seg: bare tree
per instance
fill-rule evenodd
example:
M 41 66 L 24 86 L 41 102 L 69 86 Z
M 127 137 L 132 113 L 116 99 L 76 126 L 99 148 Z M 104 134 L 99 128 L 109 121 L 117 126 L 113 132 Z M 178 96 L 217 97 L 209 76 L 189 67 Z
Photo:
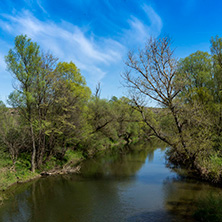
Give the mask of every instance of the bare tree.
M 183 124 L 182 119 L 180 119 L 177 107 L 176 98 L 181 89 L 174 84 L 177 68 L 177 60 L 173 56 L 174 50 L 171 50 L 171 39 L 167 37 L 157 39 L 155 38 L 149 38 L 144 48 L 135 53 L 130 51 L 127 58 L 126 65 L 126 69 L 122 76 L 125 81 L 125 86 L 129 88 L 131 92 L 133 102 L 136 106 L 142 115 L 144 122 L 151 128 L 154 133 L 154 135 L 163 141 L 174 147 L 178 147 L 178 145 L 182 145 L 185 152 L 187 152 L 186 145 L 183 136 Z M 148 118 L 146 114 L 146 110 L 147 110 L 144 106 L 144 100 L 148 100 L 146 99 L 149 98 L 162 106 L 168 110 L 168 115 L 171 114 L 174 120 L 176 130 L 179 138 L 176 142 L 172 140 L 153 124 Z
M 101 85 L 99 81 L 98 84 L 96 86 L 95 92 L 95 96 L 96 98 L 100 98 L 101 90 Z

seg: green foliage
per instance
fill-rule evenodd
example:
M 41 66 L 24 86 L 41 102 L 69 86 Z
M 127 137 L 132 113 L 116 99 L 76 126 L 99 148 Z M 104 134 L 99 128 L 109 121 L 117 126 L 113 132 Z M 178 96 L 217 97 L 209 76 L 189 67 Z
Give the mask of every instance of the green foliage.
M 40 71 L 41 63 L 41 59 L 40 55 L 39 47 L 37 43 L 33 43 L 30 38 L 25 35 L 20 35 L 15 38 L 15 45 L 14 49 L 9 50 L 8 54 L 5 58 L 8 70 L 12 73 L 19 84 L 19 88 L 17 88 L 15 92 L 9 97 L 12 98 L 11 104 L 17 107 L 21 104 L 22 107 L 27 106 L 30 110 L 32 102 L 34 101 L 33 94 L 34 87 L 33 87 L 36 77 Z M 29 118 L 31 117 L 26 117 Z
M 180 124 L 182 131 L 181 135 L 183 138 L 187 151 L 186 153 L 181 150 L 177 144 L 169 153 L 169 159 L 174 162 L 196 169 L 202 177 L 212 182 L 217 183 L 221 181 L 222 169 L 221 155 L 222 121 L 222 101 L 220 98 L 220 79 L 222 67 L 221 59 L 222 51 L 222 40 L 218 37 L 211 39 L 211 55 L 205 52 L 198 51 L 185 58 L 180 60 L 178 64 L 177 74 L 174 83 L 176 88 L 181 89 L 176 100 L 178 109 L 177 111 Z M 180 139 L 174 134 L 175 139 L 176 138 Z M 169 131 L 172 132 L 172 127 Z M 163 125 L 167 125 L 165 122 Z
M 123 145 L 149 139 L 155 136 L 167 143 L 171 147 L 169 160 L 177 162 L 199 171 L 203 177 L 215 182 L 221 180 L 222 170 L 221 166 L 222 146 L 222 93 L 221 89 L 222 57 L 222 40 L 218 37 L 211 40 L 211 55 L 205 52 L 198 51 L 183 59 L 178 62 L 171 57 L 169 40 L 165 37 L 160 40 L 151 39 L 148 43 L 146 51 L 141 51 L 135 58 L 129 53 L 128 67 L 134 67 L 133 73 L 139 70 L 137 78 L 132 77 L 130 72 L 126 73 L 125 77 L 133 86 L 136 91 L 133 95 L 132 101 L 126 97 L 118 98 L 114 96 L 109 100 L 99 98 L 99 89 L 97 89 L 96 96 L 92 96 L 84 78 L 79 70 L 73 62 L 58 62 L 58 59 L 49 53 L 40 53 L 40 47 L 25 35 L 15 37 L 15 45 L 5 58 L 8 69 L 15 78 L 17 88 L 9 95 L 9 103 L 14 109 L 8 108 L 0 101 L 0 150 L 5 158 L 0 164 L 0 168 L 5 169 L 2 174 L 6 184 L 10 181 L 15 181 L 17 177 L 22 179 L 31 177 L 30 169 L 49 170 L 74 162 L 83 157 L 93 156 L 99 151 L 118 147 L 122 151 Z M 145 96 L 148 96 L 161 104 L 161 108 L 144 108 Z M 147 62 L 154 65 L 149 69 L 143 65 Z
M 141 117 L 139 113 L 135 108 L 131 106 L 130 101 L 128 98 L 123 97 L 119 99 L 117 97 L 113 97 L 110 101 L 96 97 L 92 97 L 88 105 L 88 122 L 91 127 L 91 131 L 85 145 L 85 151 L 91 155 L 100 150 L 108 149 L 121 144 L 132 143 L 138 140 L 144 136 L 142 128 L 144 123 L 141 121 Z
M 16 162 L 15 167 L 14 167 L 9 155 L 8 154 L 4 152 L 0 152 L 0 191 L 3 190 L 4 190 L 14 183 L 19 182 L 17 181 L 21 182 L 26 181 L 33 178 L 37 176 L 37 174 L 31 172 L 30 169 L 31 168 L 30 161 L 26 159 L 28 158 L 23 156 Z
M 211 152 L 210 157 L 206 157 L 206 153 L 205 153 L 201 155 L 199 153 L 199 157 L 197 160 L 197 166 L 203 178 L 214 183 L 218 183 L 221 181 L 222 163 L 222 158 L 219 153 L 215 153 L 212 149 L 210 153 L 208 149 L 208 156 Z M 205 150 L 207 150 L 206 147 Z
M 171 163 L 196 170 L 200 176 L 213 182 L 221 182 L 222 176 L 222 169 L 220 159 L 222 155 L 222 96 L 222 38 L 216 37 L 211 39 L 211 55 L 206 52 L 198 51 L 178 61 L 173 56 L 173 51 L 171 48 L 171 42 L 168 37 L 156 38 L 149 38 L 143 49 L 136 52 L 129 52 L 126 63 L 126 70 L 123 75 L 125 81 L 125 85 L 131 90 L 130 93 L 135 106 L 141 114 L 144 124 L 146 124 L 150 136 L 154 136 L 165 142 L 171 147 L 168 153 L 168 159 Z M 144 106 L 149 98 L 158 103 L 162 107 L 158 111 L 154 109 L 149 109 Z
M 53 156 L 54 157 L 49 158 L 51 159 L 47 161 L 42 165 L 41 164 L 40 172 L 43 171 L 48 171 L 56 168 L 57 167 L 62 165 L 62 164 L 60 160 L 57 160 L 57 158 Z
M 0 151 L 0 155 L 1 159 L 0 164 L 0 169 L 12 166 L 12 161 L 8 152 L 4 152 L 1 146 Z
M 213 85 L 212 66 L 212 61 L 211 56 L 206 52 L 198 51 L 183 59 L 181 59 L 178 65 L 177 75 L 175 80 L 175 84 L 180 86 L 182 89 L 181 96 L 183 96 L 184 101 L 187 102 L 191 102 L 194 100 L 198 100 L 202 102 L 203 103 L 205 103 L 211 99 L 210 90 L 211 90 Z
M 8 103 L 14 108 L 7 108 L 0 100 L 0 189 L 4 189 L 17 181 L 21 182 L 33 178 L 43 171 L 49 171 L 55 169 L 60 169 L 67 166 L 72 167 L 79 161 L 85 157 L 94 155 L 98 151 L 115 147 L 121 147 L 123 150 L 123 144 L 136 142 L 145 137 L 143 128 L 145 128 L 138 111 L 130 104 L 130 100 L 124 97 L 120 98 L 114 97 L 111 100 L 101 99 L 97 96 L 91 96 L 91 92 L 85 80 L 80 71 L 73 62 L 56 62 L 59 60 L 49 53 L 40 53 L 40 46 L 25 35 L 20 35 L 15 38 L 15 43 L 14 48 L 10 50 L 5 58 L 8 70 L 10 71 L 15 79 L 15 89 L 8 98 Z
M 70 149 L 68 150 L 67 151 L 64 157 L 64 161 L 68 163 L 72 161 L 78 160 L 84 157 L 83 156 L 83 155 L 81 151 L 74 151 Z
M 30 154 L 28 153 L 21 153 L 19 158 L 15 165 L 15 169 L 17 170 L 24 169 L 31 169 L 30 156 Z
M 17 87 L 9 96 L 9 103 L 17 113 L 12 115 L 3 104 L 0 106 L 1 135 L 3 147 L 9 152 L 15 168 L 31 168 L 33 172 L 37 166 L 39 170 L 44 168 L 49 169 L 70 161 L 74 157 L 70 152 L 77 149 L 84 153 L 85 156 L 92 155 L 99 150 L 107 149 L 119 144 L 130 143 L 137 141 L 144 136 L 142 128 L 144 127 L 139 114 L 130 104 L 130 99 L 113 97 L 110 101 L 101 99 L 97 96 L 91 96 L 91 92 L 85 80 L 80 71 L 73 62 L 56 62 L 59 60 L 49 53 L 40 53 L 40 47 L 25 35 L 20 35 L 15 38 L 15 46 L 9 52 L 5 59 L 8 69 L 16 79 Z
M 211 51 L 213 58 L 214 76 L 215 94 L 215 100 L 219 103 L 221 103 L 222 101 L 222 74 L 221 76 L 222 70 L 222 38 L 219 38 L 217 35 L 214 39 L 212 36 L 211 41 Z
M 48 157 L 51 155 L 60 155 L 63 159 L 68 147 L 73 147 L 80 142 L 88 133 L 88 126 L 85 113 L 87 101 L 89 100 L 91 93 L 90 89 L 86 85 L 85 79 L 81 74 L 79 69 L 72 63 L 63 62 L 57 63 L 57 59 L 48 53 L 44 53 L 40 54 L 40 50 L 39 46 L 26 36 L 20 35 L 15 38 L 15 45 L 14 49 L 10 50 L 6 58 L 8 70 L 12 72 L 17 82 L 18 88 L 9 96 L 9 102 L 19 113 L 17 122 L 22 121 L 22 129 L 29 135 L 29 141 L 21 141 L 21 145 L 27 144 L 28 146 L 32 146 L 32 156 L 30 156 L 30 160 L 33 172 L 36 167 L 40 168 L 43 162 L 44 156 Z M 25 151 L 30 153 L 30 150 L 26 149 Z M 56 149 L 60 146 L 60 150 Z

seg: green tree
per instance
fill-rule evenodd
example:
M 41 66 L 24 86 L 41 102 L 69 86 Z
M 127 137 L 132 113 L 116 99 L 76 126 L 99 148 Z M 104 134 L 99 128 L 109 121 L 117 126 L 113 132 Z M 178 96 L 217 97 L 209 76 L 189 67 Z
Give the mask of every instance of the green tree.
M 32 158 L 31 162 L 32 166 L 32 171 L 34 172 L 36 168 L 36 144 L 34 130 L 33 126 L 34 122 L 34 116 L 35 103 L 33 95 L 34 95 L 33 88 L 34 90 L 35 80 L 39 73 L 41 65 L 41 60 L 38 43 L 33 43 L 30 38 L 25 35 L 20 35 L 15 38 L 15 45 L 14 49 L 11 49 L 5 59 L 7 66 L 8 70 L 12 73 L 16 80 L 15 86 L 15 91 L 11 94 L 9 98 L 12 106 L 18 109 L 20 114 L 29 125 L 30 129 L 30 133 L 32 140 Z
M 110 101 L 111 109 L 113 110 L 115 121 L 115 125 L 111 124 L 114 129 L 115 127 L 116 133 L 119 139 L 122 139 L 128 143 L 138 141 L 142 134 L 143 123 L 140 114 L 131 104 L 131 100 L 125 97 L 121 97 L 119 100 L 117 97 L 113 97 Z
M 222 39 L 217 36 L 215 38 L 211 38 L 211 52 L 213 59 L 213 73 L 214 89 L 213 93 L 215 102 L 214 107 L 213 114 L 216 118 L 217 116 L 215 123 L 216 133 L 215 140 L 216 144 L 215 145 L 216 147 L 221 149 L 222 150 L 222 104 Z
M 13 165 L 14 168 L 16 163 L 16 162 L 21 150 L 28 146 L 29 144 L 27 141 L 27 134 L 23 127 L 21 122 L 19 120 L 18 115 L 14 109 L 8 108 L 1 102 L 0 103 L 0 138 L 1 148 L 2 148 L 10 155 Z
M 14 49 L 9 51 L 6 61 L 9 71 L 11 71 L 16 79 L 15 90 L 9 97 L 9 101 L 12 106 L 18 110 L 20 116 L 27 126 L 29 125 L 32 142 L 32 156 L 31 163 L 33 173 L 37 167 L 41 168 L 45 154 L 48 157 L 61 154 L 60 158 L 64 158 L 67 149 L 76 145 L 87 131 L 86 117 L 84 115 L 87 103 L 91 93 L 79 69 L 72 63 L 63 62 L 57 63 L 57 59 L 49 53 L 40 53 L 39 46 L 26 36 L 16 36 Z
M 183 88 L 182 93 L 183 98 L 186 103 L 191 102 L 194 100 L 198 100 L 202 103 L 206 103 L 210 100 L 212 100 L 212 89 L 213 85 L 212 76 L 212 60 L 211 56 L 206 52 L 198 51 L 194 53 L 183 59 L 181 59 L 178 65 L 177 75 L 176 79 L 176 83 L 177 85 L 181 84 Z
M 48 116 L 48 128 L 46 132 L 49 137 L 53 138 L 57 138 L 57 141 L 53 141 L 54 145 L 61 147 L 61 158 L 63 158 L 68 148 L 69 147 L 73 147 L 78 144 L 85 135 L 87 131 L 87 125 L 85 113 L 87 108 L 86 106 L 91 94 L 90 89 L 86 85 L 85 79 L 81 74 L 79 69 L 73 63 L 62 62 L 64 63 L 58 63 L 54 72 L 55 80 L 52 86 L 52 102 Z
M 130 94 L 134 103 L 141 115 L 145 124 L 152 130 L 154 135 L 175 149 L 180 149 L 188 155 L 187 147 L 185 141 L 183 133 L 183 121 L 178 110 L 179 107 L 176 99 L 181 90 L 181 87 L 175 87 L 175 80 L 177 68 L 177 62 L 173 55 L 173 51 L 171 48 L 171 40 L 167 37 L 157 39 L 153 38 L 149 38 L 144 48 L 135 53 L 131 52 L 128 53 L 128 57 L 126 63 L 126 70 L 123 75 L 125 82 L 125 86 L 131 90 Z M 149 109 L 145 109 L 145 104 L 149 98 L 169 110 L 168 115 L 172 115 L 173 119 L 173 127 L 174 133 L 178 136 L 172 137 L 172 132 L 163 132 L 160 128 L 156 126 Z
M 37 165 L 39 168 L 42 164 L 44 155 L 46 150 L 46 146 L 47 136 L 45 132 L 46 132 L 47 128 L 47 119 L 48 113 L 52 104 L 53 98 L 52 89 L 53 85 L 57 80 L 55 74 L 54 76 L 54 71 L 56 67 L 58 59 L 53 56 L 52 54 L 48 53 L 42 53 L 41 56 L 41 67 L 40 71 L 36 77 L 35 80 L 35 84 L 33 85 L 34 91 L 33 98 L 34 96 L 35 104 L 35 128 L 37 132 L 36 133 L 36 141 L 38 145 L 36 160 L 37 158 Z

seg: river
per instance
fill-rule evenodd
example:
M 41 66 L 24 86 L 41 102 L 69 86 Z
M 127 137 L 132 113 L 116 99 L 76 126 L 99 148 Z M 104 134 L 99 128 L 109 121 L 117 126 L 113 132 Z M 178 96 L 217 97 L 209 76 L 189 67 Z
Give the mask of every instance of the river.
M 21 184 L 14 187 L 11 196 L 0 209 L 0 221 L 5 222 L 64 222 L 119 222 L 123 221 L 130 222 L 146 222 L 144 221 L 157 222 L 192 221 L 192 215 L 196 199 L 210 192 L 215 192 L 219 189 L 199 181 L 188 179 L 179 175 L 165 166 L 165 150 L 157 147 L 155 150 L 145 146 L 142 150 L 136 150 L 125 155 L 107 153 L 95 159 L 84 161 L 80 175 L 65 175 L 53 176 L 39 179 L 26 184 Z

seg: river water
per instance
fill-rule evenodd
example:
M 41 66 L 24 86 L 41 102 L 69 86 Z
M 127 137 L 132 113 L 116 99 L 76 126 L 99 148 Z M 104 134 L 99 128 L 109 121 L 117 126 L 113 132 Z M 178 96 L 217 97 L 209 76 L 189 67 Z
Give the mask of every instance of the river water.
M 94 159 L 85 161 L 82 167 L 82 175 L 64 175 L 41 178 L 30 183 L 18 185 L 11 192 L 13 193 L 6 203 L 0 209 L 0 221 L 5 222 L 25 222 L 27 221 L 46 222 L 119 222 L 123 221 L 130 222 L 143 222 L 147 221 L 154 222 L 162 222 L 193 221 L 192 216 L 196 199 L 211 192 L 217 192 L 218 188 L 193 180 L 187 179 L 178 175 L 165 166 L 164 149 L 152 149 L 144 147 L 144 149 L 131 152 L 127 155 L 107 154 Z

